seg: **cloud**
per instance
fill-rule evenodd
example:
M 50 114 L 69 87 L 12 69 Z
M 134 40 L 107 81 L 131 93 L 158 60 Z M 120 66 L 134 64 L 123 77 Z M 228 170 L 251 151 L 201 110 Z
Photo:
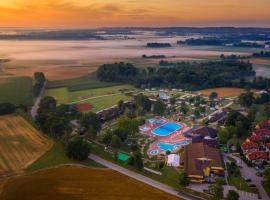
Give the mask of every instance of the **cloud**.
M 246 0 L 244 5 L 241 0 L 235 4 L 235 0 L 228 0 L 224 3 L 214 0 L 126 0 L 39 0 L 35 1 L 23 0 L 0 0 L 0 26 L 54 27 L 86 27 L 109 26 L 148 26 L 155 25 L 159 26 L 176 25 L 189 25 L 201 23 L 216 22 L 220 21 L 221 23 L 235 21 L 237 22 L 252 18 L 253 21 L 267 21 L 270 17 L 266 4 L 259 3 L 260 0 L 257 3 L 255 8 L 251 0 Z

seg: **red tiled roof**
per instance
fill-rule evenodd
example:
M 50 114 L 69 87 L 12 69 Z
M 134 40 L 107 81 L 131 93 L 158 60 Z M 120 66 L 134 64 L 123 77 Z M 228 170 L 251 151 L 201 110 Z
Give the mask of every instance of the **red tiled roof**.
M 270 119 L 269 119 L 267 120 L 266 120 L 259 124 L 257 127 L 261 129 L 270 129 Z
M 247 154 L 247 158 L 250 160 L 254 160 L 263 159 L 264 160 L 268 158 L 268 153 L 267 152 L 263 152 L 255 151 L 257 152 L 252 152 Z
M 270 143 L 267 143 L 265 146 L 270 150 Z
M 250 140 L 252 142 L 259 142 L 263 140 L 263 138 L 260 134 L 256 134 L 256 133 L 252 135 L 247 139 Z
M 258 149 L 259 149 L 259 144 L 253 142 L 247 141 L 245 141 L 241 146 L 243 150 Z
M 268 136 L 270 136 L 270 130 L 266 129 L 258 129 L 260 130 L 256 130 L 255 133 L 257 135 L 259 135 L 263 137 Z

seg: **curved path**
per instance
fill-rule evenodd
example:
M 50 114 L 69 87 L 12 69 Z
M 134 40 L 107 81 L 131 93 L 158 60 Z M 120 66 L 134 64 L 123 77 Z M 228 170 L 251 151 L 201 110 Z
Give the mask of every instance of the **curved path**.
M 98 163 L 99 163 L 104 166 L 105 166 L 125 175 L 135 179 L 163 191 L 166 192 L 170 194 L 186 200 L 201 200 L 201 198 L 193 196 L 190 195 L 177 190 L 164 184 L 147 177 L 137 173 L 129 170 L 120 166 L 103 159 L 101 157 L 91 154 L 89 157 L 89 159 L 93 160 Z

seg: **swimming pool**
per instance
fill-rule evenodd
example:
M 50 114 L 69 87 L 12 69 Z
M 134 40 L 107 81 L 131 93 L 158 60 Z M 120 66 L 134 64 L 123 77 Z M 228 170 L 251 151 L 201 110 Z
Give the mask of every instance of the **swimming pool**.
M 158 154 L 158 150 L 152 150 L 148 153 L 150 153 L 150 155 L 157 155 Z
M 183 126 L 177 123 L 171 122 L 169 122 L 153 130 L 152 131 L 153 134 L 160 136 L 167 136 L 174 132 L 175 131 L 181 129 Z
M 148 122 L 149 123 L 161 124 L 165 122 L 167 122 L 163 119 L 149 119 Z
M 172 151 L 180 147 L 181 146 L 189 144 L 187 141 L 180 141 L 182 142 L 178 142 L 173 144 L 160 142 L 158 145 L 159 148 L 165 151 Z

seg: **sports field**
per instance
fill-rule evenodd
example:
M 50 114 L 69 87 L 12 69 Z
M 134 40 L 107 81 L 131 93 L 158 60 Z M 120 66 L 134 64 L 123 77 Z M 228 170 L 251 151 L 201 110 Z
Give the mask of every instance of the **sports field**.
M 61 167 L 47 169 L 30 174 L 20 176 L 9 179 L 4 185 L 2 194 L 0 194 L 0 200 L 7 200 L 15 199 L 26 200 L 33 199 L 44 200 L 50 199 L 59 200 L 101 200 L 99 199 L 114 200 L 175 200 L 179 198 L 173 196 L 152 187 L 136 180 L 109 169 L 85 168 L 77 166 L 63 166 Z
M 217 92 L 219 97 L 228 97 L 237 96 L 241 94 L 246 92 L 246 90 L 241 88 L 228 88 L 224 87 L 222 88 L 214 88 L 202 90 L 196 91 L 196 93 L 205 95 L 209 96 L 212 92 Z M 254 92 L 257 90 L 253 90 Z
M 117 104 L 119 100 L 125 100 L 123 101 L 129 100 L 132 98 L 128 96 L 127 96 L 120 91 L 134 89 L 134 87 L 129 85 L 118 85 L 120 86 L 115 86 L 99 88 L 83 90 L 75 91 L 69 91 L 67 87 L 66 87 L 51 89 L 46 90 L 45 95 L 54 97 L 57 101 L 58 104 L 73 103 L 88 103 L 92 104 L 93 108 L 92 111 L 96 112 L 97 111 L 113 106 Z
M 26 120 L 19 116 L 14 114 L 15 115 L 10 115 L 0 116 L 0 168 L 4 173 L 8 173 L 17 172 L 25 168 L 32 163 L 42 155 L 48 150 L 52 147 L 52 141 L 47 138 L 47 137 L 43 135 L 29 124 Z
M 0 78 L 0 103 L 7 102 L 12 103 L 18 105 L 22 104 L 24 105 L 28 105 L 28 106 L 33 104 L 33 93 L 32 89 L 33 87 L 32 78 L 28 77 L 16 77 L 12 78 Z

